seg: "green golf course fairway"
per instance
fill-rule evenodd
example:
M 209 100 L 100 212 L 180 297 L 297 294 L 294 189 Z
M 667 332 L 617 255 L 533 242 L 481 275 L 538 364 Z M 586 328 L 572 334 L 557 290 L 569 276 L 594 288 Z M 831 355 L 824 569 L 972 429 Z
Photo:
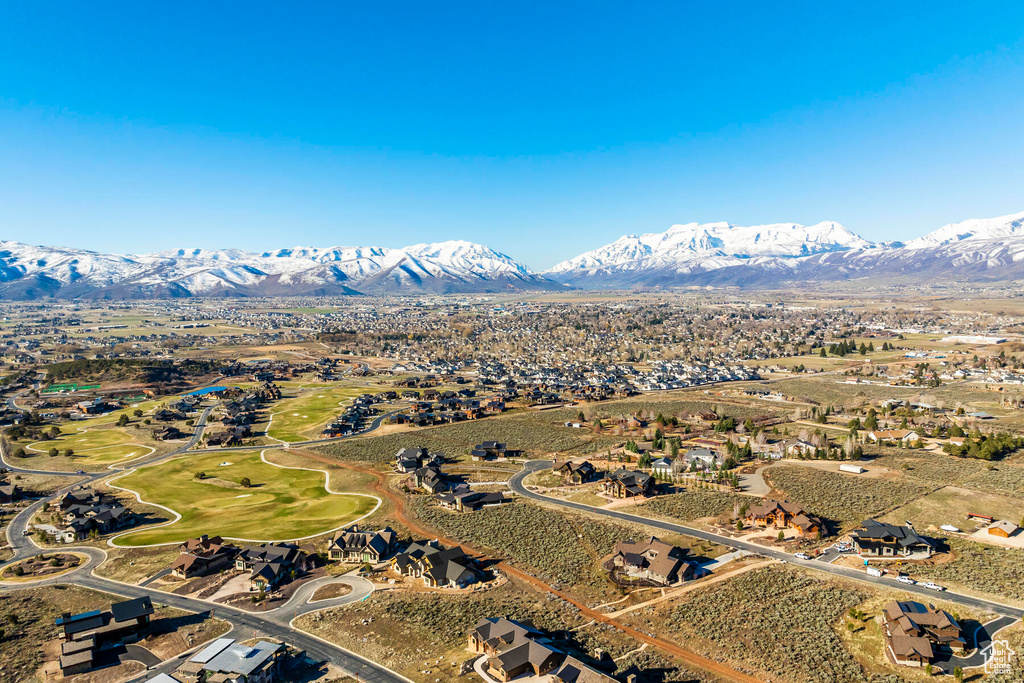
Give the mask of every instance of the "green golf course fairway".
M 298 397 L 282 399 L 274 407 L 273 418 L 267 433 L 270 437 L 291 443 L 309 440 L 317 438 L 328 423 L 344 411 L 343 405 L 363 394 L 378 391 L 378 387 L 328 387 L 321 388 L 306 389 Z
M 181 519 L 167 526 L 130 533 L 115 540 L 117 546 L 137 546 L 180 542 L 204 534 L 256 541 L 301 538 L 326 532 L 359 518 L 373 510 L 377 503 L 375 497 L 345 493 L 333 494 L 325 490 L 325 476 L 322 472 L 280 468 L 264 463 L 257 452 L 232 452 L 198 456 L 188 456 L 141 468 L 113 482 L 116 486 L 139 493 L 143 501 L 168 507 L 181 514 Z M 342 490 L 346 484 L 336 476 L 331 482 L 333 490 Z M 243 477 L 249 478 L 253 486 L 243 489 L 239 483 Z M 203 480 L 196 479 L 195 474 L 201 471 L 208 477 Z

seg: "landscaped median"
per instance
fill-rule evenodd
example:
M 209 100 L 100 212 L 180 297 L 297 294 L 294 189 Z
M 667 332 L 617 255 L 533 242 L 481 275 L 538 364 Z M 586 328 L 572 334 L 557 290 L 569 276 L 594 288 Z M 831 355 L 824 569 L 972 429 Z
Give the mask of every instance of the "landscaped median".
M 287 454 L 288 467 L 273 464 L 275 451 L 253 451 L 184 456 L 154 465 L 142 467 L 112 481 L 111 485 L 137 494 L 144 502 L 165 507 L 178 517 L 167 525 L 125 533 L 113 539 L 112 544 L 118 546 L 139 546 L 177 543 L 202 534 L 249 541 L 293 540 L 318 535 L 346 525 L 374 511 L 381 502 L 376 496 L 356 492 L 362 482 L 332 477 L 328 489 L 327 475 L 313 462 L 308 463 L 293 454 Z

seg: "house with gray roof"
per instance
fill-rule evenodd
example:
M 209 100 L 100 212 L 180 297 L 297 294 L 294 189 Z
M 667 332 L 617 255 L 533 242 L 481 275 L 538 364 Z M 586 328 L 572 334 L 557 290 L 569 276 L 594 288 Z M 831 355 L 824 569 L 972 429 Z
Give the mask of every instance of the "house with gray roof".
M 924 559 L 930 557 L 935 550 L 931 541 L 917 534 L 913 528 L 908 526 L 900 526 L 879 522 L 875 520 L 865 520 L 858 529 L 851 532 L 851 536 L 855 549 L 861 557 L 868 557 L 902 559 Z

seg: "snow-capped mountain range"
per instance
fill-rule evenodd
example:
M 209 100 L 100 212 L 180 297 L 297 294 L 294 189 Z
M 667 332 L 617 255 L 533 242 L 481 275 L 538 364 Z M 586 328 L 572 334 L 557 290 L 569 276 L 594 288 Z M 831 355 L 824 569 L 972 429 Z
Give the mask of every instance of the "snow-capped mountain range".
M 460 240 L 431 244 L 420 244 L 398 249 L 367 247 L 297 248 L 258 253 L 235 250 L 182 249 L 141 255 L 114 255 L 67 248 L 34 247 L 14 242 L 0 242 L 0 297 L 11 299 L 35 298 L 40 296 L 126 298 L 152 298 L 195 296 L 259 296 L 412 293 L 489 292 L 562 288 L 556 283 L 535 274 L 506 255 L 480 245 Z
M 808 281 L 838 281 L 857 278 L 924 280 L 934 277 L 972 281 L 1024 279 L 1024 213 L 989 219 L 974 219 L 952 224 L 904 244 L 900 242 L 871 243 L 833 221 L 807 226 L 789 223 L 744 227 L 721 223 L 675 225 L 663 233 L 624 236 L 612 243 L 563 262 L 541 274 L 573 287 L 589 288 L 604 287 L 711 285 L 770 286 Z
M 259 253 L 236 250 L 181 249 L 141 255 L 115 255 L 70 248 L 33 246 L 0 240 L 0 299 L 73 298 L 153 298 L 199 296 L 254 296 L 452 293 L 581 288 L 626 288 L 638 286 L 774 286 L 868 278 L 906 282 L 944 280 L 979 281 L 1024 280 L 1024 213 L 990 219 L 975 219 L 951 224 L 909 242 L 871 243 L 833 221 L 807 226 L 789 223 L 744 227 L 721 223 L 675 225 L 665 232 L 625 236 L 612 243 L 563 262 L 542 273 L 535 273 L 506 255 L 482 245 L 464 241 L 419 244 L 398 249 L 379 247 L 302 247 Z

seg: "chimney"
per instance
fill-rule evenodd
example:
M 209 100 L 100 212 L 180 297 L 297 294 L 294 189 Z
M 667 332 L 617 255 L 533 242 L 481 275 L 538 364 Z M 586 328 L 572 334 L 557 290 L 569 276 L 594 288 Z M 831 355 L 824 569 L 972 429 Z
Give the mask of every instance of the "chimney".
M 629 674 L 626 679 L 626 683 L 638 683 L 638 678 L 636 674 Z

